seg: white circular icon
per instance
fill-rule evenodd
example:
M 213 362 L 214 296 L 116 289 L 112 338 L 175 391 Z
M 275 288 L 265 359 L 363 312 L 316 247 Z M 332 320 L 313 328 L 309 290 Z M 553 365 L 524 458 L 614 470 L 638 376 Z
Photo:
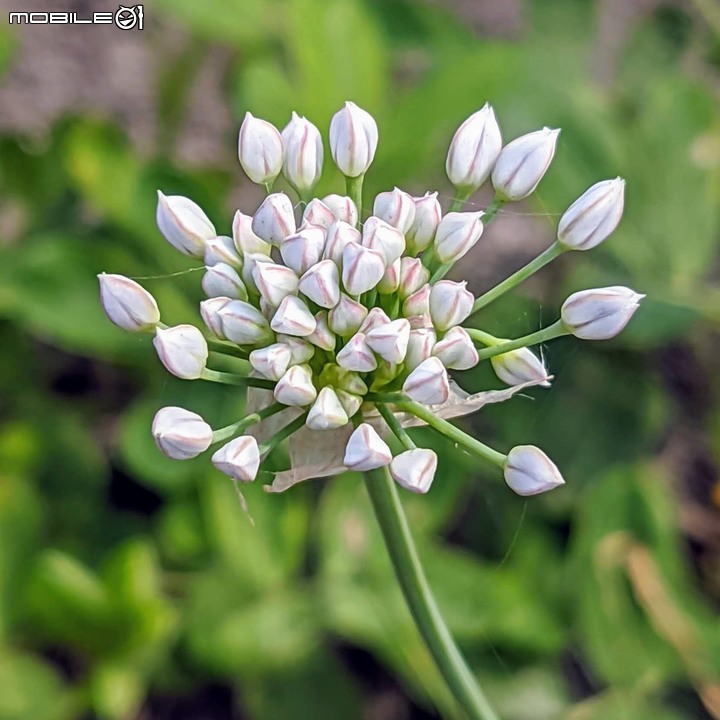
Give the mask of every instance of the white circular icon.
M 138 17 L 136 12 L 136 8 L 120 6 L 116 12 L 114 18 L 117 27 L 124 30 L 129 30 L 135 27 L 138 21 Z

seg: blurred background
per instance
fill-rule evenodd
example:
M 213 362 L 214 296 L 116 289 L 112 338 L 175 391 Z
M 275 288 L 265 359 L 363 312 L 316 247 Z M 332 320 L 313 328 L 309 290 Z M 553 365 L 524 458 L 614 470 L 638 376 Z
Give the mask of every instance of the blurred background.
M 232 485 L 203 459 L 178 464 L 159 455 L 148 432 L 153 413 L 164 404 L 188 406 L 220 426 L 243 412 L 240 392 L 172 379 L 158 363 L 149 338 L 126 335 L 107 321 L 100 308 L 95 273 L 105 270 L 145 279 L 191 268 L 154 227 L 155 190 L 190 196 L 226 234 L 235 208 L 253 212 L 262 195 L 240 173 L 235 137 L 246 109 L 283 127 L 294 109 L 326 131 L 332 113 L 348 98 L 375 114 L 381 143 L 365 185 L 373 193 L 397 185 L 415 194 L 438 189 L 446 207 L 452 194 L 444 175 L 444 155 L 455 127 L 487 100 L 494 105 L 506 140 L 545 125 L 562 127 L 556 160 L 531 203 L 506 207 L 461 269 L 476 293 L 505 276 L 550 243 L 559 214 L 594 181 L 620 175 L 627 179 L 626 217 L 612 239 L 593 253 L 571 253 L 477 317 L 478 326 L 505 337 L 521 336 L 555 320 L 560 302 L 575 289 L 623 283 L 649 296 L 627 332 L 613 342 L 558 341 L 542 349 L 556 380 L 551 390 L 538 389 L 462 422 L 501 451 L 523 442 L 540 444 L 564 471 L 567 487 L 529 501 L 511 494 L 494 471 L 427 435 L 440 454 L 440 473 L 428 497 L 403 497 L 428 573 L 452 629 L 504 720 L 687 720 L 720 718 L 720 379 L 720 264 L 720 2 L 710 0 L 146 0 L 143 32 L 106 26 L 8 26 L 10 10 L 115 11 L 113 1 L 0 0 L 0 687 L 0 720 L 445 720 L 459 718 L 405 610 L 358 475 L 307 483 L 276 497 L 262 493 L 264 478 L 245 492 L 255 526 L 246 520 Z M 166 322 L 198 321 L 199 273 L 142 281 L 158 299 Z M 458 379 L 470 391 L 501 386 L 485 366 Z M 341 190 L 340 175 L 327 163 L 319 194 Z M 469 206 L 485 207 L 490 199 L 480 191 Z

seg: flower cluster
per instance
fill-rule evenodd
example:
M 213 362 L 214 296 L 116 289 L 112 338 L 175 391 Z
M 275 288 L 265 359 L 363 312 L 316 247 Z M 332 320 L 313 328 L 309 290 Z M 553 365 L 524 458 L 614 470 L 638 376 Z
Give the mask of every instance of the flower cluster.
M 132 332 L 151 332 L 160 362 L 175 376 L 249 386 L 255 408 L 235 424 L 215 431 L 199 414 L 169 406 L 158 411 L 151 430 L 159 448 L 172 459 L 189 459 L 222 442 L 211 458 L 216 467 L 239 482 L 254 481 L 264 456 L 287 437 L 301 438 L 305 456 L 316 456 L 308 468 L 296 468 L 295 482 L 312 474 L 372 470 L 386 465 L 398 485 L 418 493 L 429 491 L 438 462 L 434 451 L 416 447 L 405 428 L 412 424 L 424 423 L 501 468 L 508 486 L 521 495 L 533 495 L 564 483 L 558 469 L 538 447 L 519 445 L 504 455 L 471 438 L 447 421 L 530 385 L 549 386 L 548 370 L 528 346 L 568 333 L 584 339 L 611 339 L 628 323 L 642 296 L 622 286 L 576 292 L 564 303 L 556 324 L 522 339 L 504 340 L 463 324 L 477 311 L 564 251 L 591 249 L 607 238 L 619 224 L 623 209 L 624 180 L 606 180 L 591 187 L 562 214 L 554 244 L 536 259 L 478 299 L 462 283 L 444 278 L 454 263 L 472 250 L 504 203 L 524 199 L 535 190 L 553 159 L 559 130 L 545 129 L 518 137 L 504 146 L 493 109 L 488 104 L 465 121 L 454 134 L 447 157 L 446 172 L 457 193 L 451 209 L 443 213 L 436 191 L 416 198 L 397 188 L 379 194 L 372 203 L 372 214 L 362 220 L 362 179 L 373 161 L 378 141 L 377 125 L 371 115 L 349 101 L 330 121 L 329 144 L 333 160 L 346 178 L 346 195 L 311 196 L 323 166 L 323 142 L 316 126 L 295 114 L 283 131 L 247 113 L 239 134 L 239 161 L 251 181 L 266 186 L 268 195 L 252 217 L 237 211 L 230 236 L 219 235 L 204 211 L 189 198 L 158 194 L 157 221 L 161 233 L 177 250 L 205 265 L 200 315 L 211 338 L 192 325 L 164 326 L 155 299 L 133 280 L 119 275 L 100 274 L 101 299 L 107 315 L 117 325 Z M 450 377 L 487 359 L 509 391 L 466 395 Z M 496 198 L 487 211 L 460 211 L 469 196 L 490 179 Z M 233 357 L 238 371 L 228 374 L 208 367 L 208 358 L 215 353 Z M 300 197 L 301 217 L 289 195 L 271 189 L 281 172 Z M 394 456 L 387 441 L 394 434 L 404 450 Z M 274 419 L 271 433 L 252 432 Z

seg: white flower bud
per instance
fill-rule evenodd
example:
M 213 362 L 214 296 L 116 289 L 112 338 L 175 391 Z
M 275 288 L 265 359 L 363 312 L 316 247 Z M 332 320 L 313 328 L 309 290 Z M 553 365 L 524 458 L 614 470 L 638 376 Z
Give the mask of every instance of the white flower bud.
M 408 194 L 395 187 L 392 191 L 380 193 L 376 196 L 373 207 L 373 215 L 376 216 L 397 229 L 404 234 L 410 229 L 413 224 L 415 217 L 415 203 L 413 198 Z
M 338 381 L 338 388 L 345 391 L 350 394 L 364 396 L 368 391 L 368 387 L 357 373 L 353 372 L 345 372 L 340 377 Z
M 233 479 L 240 482 L 251 482 L 256 478 L 260 464 L 260 456 L 259 449 L 256 439 L 249 435 L 244 435 L 232 440 L 214 453 L 211 459 L 216 468 Z
M 312 358 L 315 352 L 314 348 L 307 340 L 283 334 L 276 334 L 277 341 L 285 345 L 290 349 L 291 353 L 290 365 L 298 365 L 306 363 Z M 317 315 L 316 320 L 317 323 Z
M 409 322 L 412 329 L 435 329 L 432 320 L 429 314 L 421 314 L 423 315 L 410 316 L 407 318 Z
M 464 121 L 455 133 L 450 145 L 446 162 L 446 173 L 454 187 L 469 191 L 474 191 L 484 184 L 494 167 L 502 148 L 501 132 L 492 107 L 488 103 Z
M 383 276 L 385 271 L 385 260 L 382 253 L 360 245 L 356 243 L 348 243 L 343 250 L 343 260 L 342 279 L 345 290 L 352 295 L 358 295 L 375 287 Z
M 446 369 L 440 360 L 436 357 L 430 357 L 415 368 L 406 379 L 403 385 L 403 392 L 413 400 L 428 405 L 443 404 L 449 398 L 449 382 Z
M 343 348 L 337 355 L 336 362 L 343 368 L 349 370 L 363 373 L 374 371 L 377 367 L 377 361 L 372 351 L 368 345 L 364 334 L 360 333 L 356 333 L 346 344 Z
M 394 380 L 399 376 L 403 369 L 403 365 L 390 362 L 380 357 L 378 364 L 378 369 L 375 371 L 370 390 L 375 391 L 381 389 Z
M 233 239 L 237 251 L 243 256 L 247 254 L 260 254 L 269 256 L 272 246 L 260 238 L 253 232 L 252 227 L 253 218 L 249 215 L 247 215 L 238 210 L 234 216 L 232 227 Z
M 253 368 L 264 377 L 273 381 L 278 381 L 285 373 L 290 365 L 292 354 L 290 347 L 282 343 L 275 343 L 263 348 L 254 350 L 249 355 L 249 361 Z
M 404 300 L 427 284 L 430 278 L 430 273 L 419 258 L 404 256 L 401 260 L 399 279 L 398 294 L 401 300 Z
M 358 213 L 357 208 L 353 200 L 349 197 L 336 194 L 330 194 L 321 200 L 333 213 L 336 219 L 345 222 L 351 226 L 355 227 L 358 221 Z
M 361 407 L 363 402 L 363 398 L 355 394 L 350 393 L 340 389 L 336 389 L 336 394 L 349 418 L 353 417 Z
M 390 265 L 401 256 L 405 249 L 405 239 L 402 233 L 396 228 L 379 218 L 374 216 L 369 218 L 363 225 L 362 237 L 362 246 L 381 252 L 384 256 L 386 264 Z
M 530 382 L 535 382 L 545 387 L 549 387 L 548 373 L 543 361 L 527 348 L 523 348 L 492 357 L 491 362 L 494 371 L 498 378 L 510 386 L 514 386 Z
M 242 265 L 242 260 L 235 247 L 233 239 L 227 236 L 219 236 L 206 241 L 204 260 L 206 266 L 212 266 L 219 263 L 223 263 L 239 269 Z
M 240 277 L 234 268 L 224 263 L 218 263 L 212 266 L 207 267 L 202 280 L 202 287 L 207 297 L 227 297 L 235 299 L 247 300 L 247 291 Z
M 247 253 L 243 259 L 243 265 L 241 271 L 241 278 L 246 287 L 255 292 L 259 292 L 255 280 L 255 271 L 257 266 L 274 262 L 272 258 L 268 255 L 260 253 Z
M 512 448 L 508 454 L 504 470 L 504 477 L 507 484 L 513 491 L 522 496 L 530 496 L 539 494 L 553 489 L 566 483 L 557 467 L 543 451 L 534 446 L 525 445 Z
M 156 413 L 152 425 L 152 435 L 159 449 L 168 457 L 178 460 L 184 460 L 196 457 L 207 449 L 212 442 L 213 429 L 204 421 L 200 415 L 182 408 L 170 406 L 162 408 Z
M 463 328 L 457 326 L 450 329 L 441 340 L 435 344 L 432 354 L 440 359 L 446 368 L 457 370 L 466 370 L 475 366 L 479 361 L 478 353 L 467 331 Z
M 640 301 L 646 296 L 637 293 L 626 287 L 614 286 L 605 288 L 584 290 L 573 294 L 563 304 L 561 310 L 561 319 L 569 331 L 577 338 L 592 340 L 612 339 L 622 331 L 638 308 Z
M 329 309 L 335 306 L 338 302 L 340 297 L 339 274 L 337 265 L 330 259 L 321 261 L 314 265 L 300 278 L 299 287 L 300 292 L 321 307 Z
M 429 247 L 434 238 L 442 216 L 441 206 L 437 198 L 438 192 L 433 192 L 421 197 L 414 197 L 415 209 L 415 218 L 412 225 L 405 235 L 406 239 L 407 252 L 412 255 L 416 255 Z
M 331 154 L 335 163 L 344 175 L 348 177 L 357 177 L 365 173 L 373 161 L 378 141 L 378 131 L 376 123 L 371 115 L 351 102 L 346 102 L 344 108 L 338 111 L 331 120 L 329 135 Z
M 455 262 L 464 256 L 477 242 L 481 236 L 484 228 L 481 218 L 484 212 L 451 212 L 444 216 L 437 229 L 435 240 L 435 253 L 442 263 Z
M 341 293 L 340 299 L 337 305 L 328 312 L 328 323 L 330 330 L 342 337 L 347 337 L 353 335 L 359 328 L 368 314 L 368 310 L 362 305 L 343 293 Z
M 389 447 L 370 424 L 362 423 L 354 430 L 347 443 L 343 463 L 348 469 L 360 472 L 365 472 L 387 466 L 392 461 L 392 454 Z
M 466 290 L 466 282 L 459 283 L 447 280 L 441 280 L 432 286 L 429 299 L 430 311 L 434 326 L 440 331 L 444 331 L 463 322 L 471 313 L 474 300 L 473 294 Z
M 156 302 L 152 295 L 135 281 L 121 275 L 101 273 L 97 276 L 99 281 L 101 302 L 107 316 L 114 324 L 123 329 L 132 332 L 141 332 L 153 330 L 160 320 L 160 313 Z
M 253 232 L 264 241 L 278 247 L 285 238 L 295 233 L 296 227 L 293 205 L 289 197 L 283 193 L 274 193 L 267 196 L 254 215 L 251 227 Z
M 204 257 L 206 241 L 217 236 L 215 227 L 201 208 L 193 201 L 182 196 L 166 196 L 158 190 L 158 201 L 156 215 L 156 221 L 161 232 L 167 241 L 183 254 L 199 259 Z
M 288 295 L 282 301 L 271 321 L 271 329 L 276 332 L 299 337 L 303 337 L 311 335 L 316 330 L 316 321 L 314 317 L 303 300 L 296 296 Z
M 367 333 L 366 342 L 373 351 L 389 362 L 397 364 L 402 363 L 406 355 L 411 328 L 409 323 L 406 319 L 402 318 L 372 329 Z
M 284 157 L 282 170 L 285 177 L 300 194 L 311 190 L 320 178 L 322 172 L 323 158 L 323 146 L 320 133 L 316 126 L 305 118 L 299 116 L 293 110 L 291 120 L 281 133 L 284 152 Z
M 159 358 L 167 370 L 174 375 L 182 379 L 198 379 L 201 375 L 206 366 L 208 355 L 208 345 L 200 330 L 192 325 L 185 324 L 163 329 L 158 327 L 153 342 Z
M 307 226 L 294 234 L 284 239 L 280 246 L 281 255 L 285 264 L 301 275 L 321 260 L 325 244 L 325 230 L 318 226 Z
M 328 325 L 328 313 L 325 311 L 320 311 L 315 315 L 316 327 L 313 333 L 305 337 L 306 340 L 322 350 L 329 351 L 334 351 L 336 344 L 336 336 L 331 330 Z
M 381 307 L 374 307 L 369 310 L 367 315 L 359 329 L 359 332 L 366 334 L 376 327 L 392 322 L 389 317 Z
M 289 267 L 271 262 L 256 263 L 253 273 L 255 284 L 263 299 L 273 307 L 278 307 L 287 295 L 297 295 L 299 282 L 297 275 Z
M 617 227 L 623 214 L 625 181 L 619 177 L 613 180 L 607 180 L 597 183 L 590 188 L 567 209 L 559 221 L 557 239 L 562 246 L 575 250 L 588 250 L 602 243 Z
M 230 341 L 240 345 L 247 344 L 258 344 L 266 340 L 271 336 L 268 322 L 258 309 L 244 301 L 221 297 L 208 299 L 200 302 L 200 312 L 207 326 L 214 335 L 220 339 Z
M 337 220 L 328 227 L 323 258 L 332 260 L 339 268 L 342 264 L 342 254 L 345 246 L 352 242 L 361 244 L 362 237 L 360 232 L 356 228 L 341 220 Z
M 314 197 L 306 206 L 303 213 L 302 220 L 303 226 L 312 225 L 322 227 L 327 230 L 336 219 L 334 214 L 330 208 L 320 199 Z
M 437 454 L 430 449 L 416 448 L 404 452 L 396 456 L 390 464 L 390 472 L 392 477 L 401 487 L 412 492 L 420 494 L 427 493 L 434 479 L 437 467 Z
M 280 173 L 283 165 L 283 143 L 280 133 L 271 123 L 254 117 L 251 113 L 247 112 L 240 130 L 238 142 L 238 154 L 240 163 L 243 169 L 252 182 L 265 185 L 272 184 Z
M 384 274 L 377 286 L 378 293 L 388 295 L 394 293 L 398 290 L 400 281 L 401 260 L 398 258 L 391 264 L 386 267 Z
M 312 370 L 307 364 L 292 365 L 277 383 L 273 392 L 276 401 L 289 406 L 304 407 L 314 402 L 317 396 L 317 392 L 312 381 Z
M 554 156 L 559 129 L 546 128 L 524 135 L 512 141 L 502 149 L 492 172 L 492 183 L 498 195 L 507 200 L 516 201 L 526 198 L 534 191 L 546 172 Z
M 437 340 L 435 330 L 431 328 L 418 328 L 410 331 L 407 351 L 404 362 L 406 369 L 412 371 L 425 360 L 431 357 L 434 346 Z
M 431 286 L 426 284 L 411 295 L 407 297 L 403 303 L 402 310 L 405 317 L 412 317 L 429 315 L 430 311 L 430 302 Z
M 321 389 L 315 401 L 308 414 L 306 421 L 306 425 L 313 430 L 330 430 L 342 427 L 348 423 L 349 418 L 333 388 L 327 386 Z

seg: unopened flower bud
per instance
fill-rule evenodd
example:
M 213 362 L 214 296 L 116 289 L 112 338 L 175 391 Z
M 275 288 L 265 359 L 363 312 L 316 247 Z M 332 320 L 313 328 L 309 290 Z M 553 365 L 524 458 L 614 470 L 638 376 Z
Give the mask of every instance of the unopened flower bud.
M 437 229 L 435 240 L 435 253 L 442 263 L 455 262 L 464 256 L 477 242 L 481 236 L 484 228 L 481 218 L 484 212 L 451 212 L 444 216 Z
M 201 375 L 206 366 L 208 355 L 208 345 L 200 330 L 192 325 L 185 324 L 163 329 L 158 327 L 153 342 L 159 358 L 167 370 L 174 375 L 182 379 L 198 379 Z
M 371 115 L 351 102 L 346 102 L 344 107 L 333 116 L 330 125 L 329 137 L 331 153 L 335 164 L 345 176 L 354 178 L 364 174 L 370 166 L 373 161 L 378 141 L 378 131 L 376 123 Z
M 216 337 L 233 342 L 240 345 L 247 344 L 251 345 L 260 343 L 270 338 L 270 330 L 267 320 L 258 309 L 244 301 L 221 297 L 208 299 L 200 302 L 200 312 L 207 326 Z
M 339 268 L 342 264 L 342 254 L 345 246 L 352 242 L 361 244 L 362 237 L 360 232 L 356 228 L 341 220 L 337 220 L 328 227 L 323 258 L 332 260 Z
M 275 263 L 269 255 L 261 253 L 249 253 L 244 255 L 243 264 L 241 271 L 241 278 L 246 287 L 255 292 L 259 292 L 255 280 L 255 271 L 258 265 L 269 264 Z
M 193 201 L 182 196 L 167 196 L 158 190 L 158 201 L 156 215 L 157 224 L 162 234 L 169 243 L 183 254 L 199 259 L 204 257 L 206 241 L 217 236 L 214 226 L 202 209 Z
M 273 381 L 277 381 L 283 376 L 290 365 L 292 355 L 290 347 L 282 343 L 275 343 L 263 348 L 254 350 L 249 355 L 249 361 L 253 368 L 264 377 Z
M 405 239 L 402 233 L 396 228 L 379 218 L 374 216 L 367 219 L 363 226 L 362 237 L 362 245 L 373 250 L 379 251 L 383 254 L 387 265 L 391 264 L 400 257 L 405 249 Z
M 358 221 L 358 213 L 357 208 L 353 200 L 349 197 L 336 194 L 330 194 L 321 200 L 333 213 L 336 219 L 345 222 L 354 227 Z
M 348 423 L 349 418 L 333 388 L 326 386 L 320 390 L 316 399 L 308 414 L 306 421 L 306 425 L 313 430 L 330 430 L 342 427 Z
M 464 121 L 457 130 L 451 142 L 446 161 L 446 174 L 454 186 L 468 192 L 474 192 L 487 180 L 500 154 L 502 147 L 501 133 L 492 107 L 488 103 Z
M 597 289 L 591 289 L 574 293 L 563 304 L 561 310 L 561 319 L 568 330 L 577 338 L 592 340 L 612 339 L 622 331 L 638 308 L 640 302 L 645 296 L 637 293 L 626 287 L 614 286 Z
M 359 329 L 359 332 L 366 334 L 376 327 L 392 322 L 389 317 L 381 307 L 372 307 L 369 311 L 365 319 Z
M 559 129 L 542 128 L 544 129 L 524 135 L 512 141 L 502 149 L 492 172 L 492 183 L 499 196 L 507 200 L 516 201 L 524 199 L 534 191 L 546 172 L 554 156 Z
M 429 314 L 424 314 L 420 315 L 412 316 L 407 317 L 408 320 L 412 329 L 435 329 L 432 320 Z
M 293 205 L 289 197 L 283 193 L 274 193 L 267 196 L 254 215 L 251 226 L 254 233 L 263 240 L 278 247 L 285 238 L 295 233 L 296 227 Z
M 363 398 L 357 395 L 345 391 L 341 389 L 336 389 L 336 394 L 349 418 L 353 417 L 361 407 L 363 402 Z
M 200 415 L 182 408 L 172 407 L 161 408 L 156 414 L 152 424 L 152 435 L 159 449 L 168 457 L 178 460 L 184 460 L 196 457 L 207 449 L 212 442 L 213 431 Z
M 385 271 L 385 259 L 382 253 L 360 245 L 356 243 L 348 243 L 343 250 L 342 271 L 342 279 L 345 290 L 352 295 L 359 295 L 375 287 L 383 276 Z
M 393 363 L 382 358 L 378 360 L 378 367 L 373 376 L 370 390 L 374 392 L 382 389 L 387 385 L 395 380 L 400 374 L 403 369 L 403 364 Z
M 553 489 L 564 484 L 564 480 L 557 467 L 544 452 L 535 446 L 524 445 L 512 448 L 508 454 L 504 470 L 504 477 L 507 484 L 513 491 L 522 496 L 530 496 L 539 494 Z
M 368 314 L 368 309 L 345 294 L 341 293 L 340 299 L 337 305 L 328 312 L 328 325 L 331 330 L 342 337 L 347 337 L 354 334 L 359 328 Z
M 405 235 L 407 252 L 411 255 L 416 255 L 430 246 L 434 238 L 442 216 L 441 206 L 437 198 L 438 192 L 433 192 L 421 197 L 414 198 L 415 208 L 415 217 L 412 225 Z
M 392 461 L 392 454 L 390 449 L 374 428 L 369 423 L 362 423 L 355 430 L 350 437 L 347 444 L 343 463 L 348 469 L 360 472 L 365 472 L 387 466 Z
M 97 276 L 99 280 L 101 302 L 108 317 L 114 324 L 123 329 L 132 332 L 143 332 L 153 330 L 160 320 L 160 313 L 156 302 L 152 295 L 135 281 L 121 275 L 101 273 Z
M 272 184 L 280 173 L 283 165 L 283 143 L 280 133 L 271 123 L 254 117 L 251 113 L 247 112 L 240 130 L 238 144 L 239 161 L 245 172 L 252 182 L 265 185 Z
M 408 346 L 404 362 L 406 369 L 412 371 L 425 360 L 431 357 L 434 346 L 437 340 L 435 330 L 431 328 L 411 329 L 409 336 Z
M 207 297 L 227 297 L 235 299 L 247 300 L 247 292 L 245 286 L 236 270 L 232 267 L 224 263 L 218 263 L 212 266 L 207 267 L 202 280 L 202 287 Z
M 547 369 L 541 359 L 536 356 L 529 348 L 523 348 L 492 357 L 491 362 L 494 372 L 502 381 L 511 386 L 520 385 L 529 382 L 534 382 L 546 387 L 550 386 Z
M 316 330 L 316 322 L 314 317 L 304 302 L 299 297 L 292 295 L 288 295 L 283 299 L 274 316 L 271 322 L 271 329 L 276 332 L 299 337 L 303 337 L 311 335 Z
M 435 344 L 432 354 L 440 359 L 446 368 L 457 370 L 466 370 L 475 366 L 479 360 L 478 353 L 467 331 L 463 328 L 457 326 L 450 329 L 441 340 Z
M 277 383 L 273 392 L 276 401 L 289 406 L 304 407 L 314 402 L 317 396 L 317 392 L 312 381 L 312 370 L 307 364 L 291 366 Z
M 387 266 L 383 275 L 377 286 L 378 293 L 388 295 L 394 293 L 398 290 L 400 281 L 401 260 L 399 258 Z
M 430 278 L 430 273 L 419 258 L 404 256 L 401 260 L 398 293 L 401 300 L 404 300 L 427 284 Z
M 299 280 L 296 274 L 289 267 L 271 262 L 257 263 L 253 271 L 253 277 L 257 288 L 263 298 L 273 307 L 278 307 L 287 295 L 295 295 L 298 291 Z
M 612 180 L 607 180 L 597 183 L 590 188 L 567 209 L 559 221 L 557 237 L 560 244 L 566 248 L 577 250 L 588 250 L 602 243 L 617 227 L 623 214 L 625 181 L 619 177 Z
M 307 226 L 294 234 L 284 239 L 280 246 L 281 255 L 285 264 L 300 275 L 304 273 L 321 260 L 325 244 L 325 232 L 323 228 L 316 226 Z
M 415 204 L 414 200 L 410 195 L 395 187 L 392 191 L 380 193 L 376 196 L 373 207 L 373 215 L 383 220 L 404 234 L 408 231 L 413 224 L 415 217 Z
M 206 241 L 204 260 L 206 266 L 211 266 L 220 263 L 224 263 L 236 268 L 240 268 L 242 264 L 242 260 L 235 247 L 233 239 L 227 236 L 219 236 Z
M 389 362 L 399 364 L 405 359 L 411 330 L 409 321 L 402 318 L 370 330 L 366 337 L 367 344 L 373 351 Z
M 290 365 L 297 365 L 307 363 L 313 356 L 315 352 L 314 348 L 307 340 L 283 334 L 276 334 L 277 341 L 285 345 L 290 349 L 291 353 Z
M 322 172 L 323 158 L 323 146 L 320 133 L 316 126 L 305 118 L 299 116 L 293 110 L 291 120 L 281 133 L 284 155 L 282 170 L 285 177 L 300 194 L 311 190 L 320 178 Z
M 402 307 L 404 317 L 420 316 L 429 315 L 430 311 L 430 302 L 431 286 L 426 284 L 418 290 L 406 298 Z
M 343 368 L 349 370 L 363 373 L 374 371 L 377 367 L 377 361 L 372 351 L 368 345 L 364 334 L 360 333 L 356 333 L 346 344 L 337 355 L 336 362 Z
M 466 290 L 466 282 L 459 283 L 447 280 L 441 280 L 432 286 L 429 299 L 430 311 L 434 326 L 440 331 L 444 331 L 463 322 L 471 313 L 474 300 L 473 294 Z
M 315 315 L 316 327 L 314 331 L 305 338 L 309 343 L 321 349 L 329 352 L 334 351 L 337 340 L 335 335 L 328 325 L 328 313 L 325 311 L 320 311 Z
M 245 214 L 238 210 L 235 214 L 232 227 L 233 239 L 236 248 L 242 257 L 247 254 L 258 254 L 269 255 L 272 247 L 271 245 L 260 238 L 253 232 L 252 227 L 253 217 Z
M 230 441 L 215 452 L 211 459 L 216 468 L 233 479 L 240 482 L 251 482 L 256 478 L 260 464 L 260 456 L 259 449 L 256 439 L 249 435 L 244 435 Z
M 350 371 L 345 371 L 339 377 L 337 383 L 338 388 L 354 395 L 364 396 L 368 392 L 368 388 L 366 384 L 358 374 Z
M 334 214 L 330 208 L 320 199 L 314 198 L 307 204 L 303 213 L 302 221 L 304 226 L 309 225 L 313 225 L 325 228 L 327 230 L 336 219 Z
M 430 357 L 415 368 L 406 379 L 403 385 L 403 392 L 413 400 L 428 405 L 443 404 L 449 398 L 449 382 L 446 369 L 440 360 L 436 357 Z
M 300 279 L 299 286 L 299 291 L 319 306 L 328 309 L 334 307 L 338 302 L 340 297 L 339 274 L 337 266 L 333 261 L 328 259 L 319 262 L 306 271 Z
M 416 448 L 404 452 L 394 457 L 390 465 L 390 472 L 392 477 L 401 487 L 412 492 L 420 494 L 427 493 L 434 479 L 437 467 L 437 454 L 430 449 Z

